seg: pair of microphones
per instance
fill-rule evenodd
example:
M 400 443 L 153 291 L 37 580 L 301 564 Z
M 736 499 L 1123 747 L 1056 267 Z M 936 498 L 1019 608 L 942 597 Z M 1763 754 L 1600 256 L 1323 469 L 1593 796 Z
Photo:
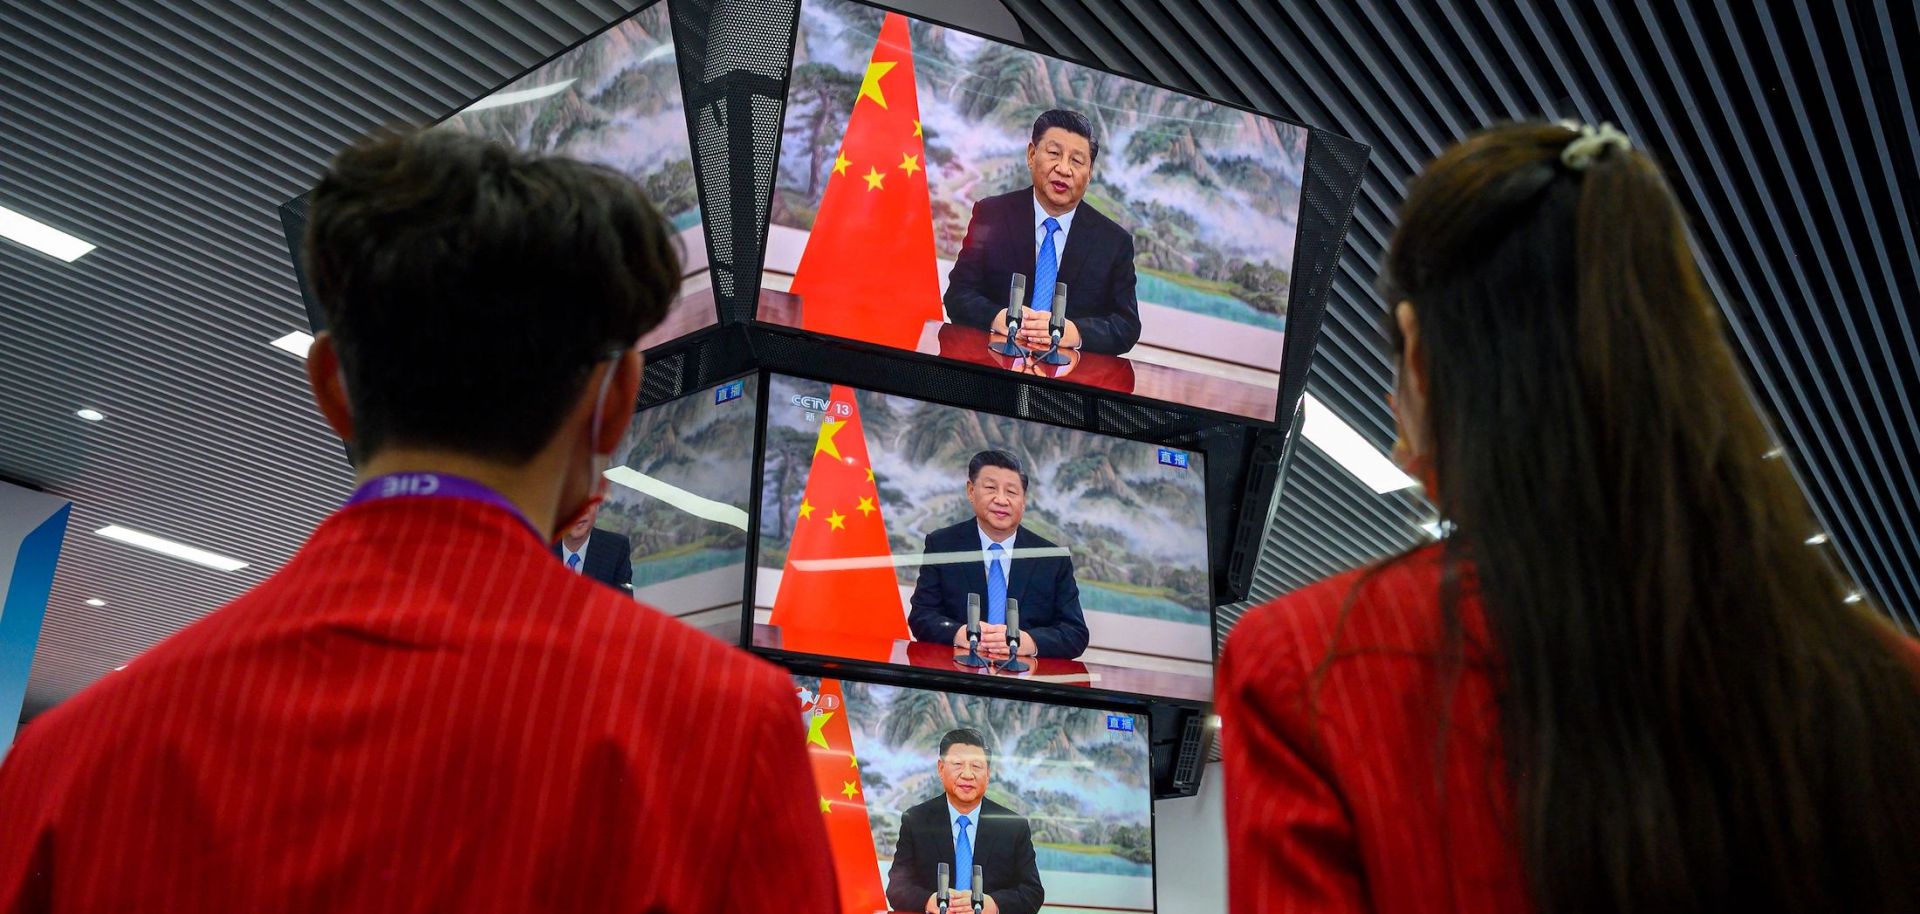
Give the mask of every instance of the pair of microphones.
M 1068 288 L 1064 282 L 1055 282 L 1049 318 L 1050 346 L 1045 352 L 1027 349 L 1018 344 L 1016 335 L 1025 315 L 1024 302 L 1028 280 L 1024 274 L 1014 273 L 1011 279 L 1009 306 L 1007 310 L 1007 340 L 989 344 L 989 349 L 998 354 L 1014 358 L 1030 357 L 1047 364 L 1060 365 L 1068 363 L 1069 359 L 1058 351 L 1065 327 L 1066 319 Z
M 967 625 L 969 654 L 955 661 L 961 665 L 976 668 L 988 666 L 989 662 L 978 655 L 982 619 L 981 596 L 977 593 L 969 593 L 967 601 L 968 620 Z M 1020 634 L 1018 600 L 1010 597 L 1006 601 L 1006 621 L 1009 658 L 1000 664 L 999 669 L 1004 672 L 1024 672 L 1031 668 L 1019 658 Z
M 951 897 L 949 864 L 942 862 L 938 864 L 936 901 L 939 914 L 948 914 Z M 972 867 L 972 878 L 968 892 L 971 897 L 962 903 L 969 904 L 973 912 L 983 911 L 986 896 L 983 890 L 983 868 L 977 864 Z

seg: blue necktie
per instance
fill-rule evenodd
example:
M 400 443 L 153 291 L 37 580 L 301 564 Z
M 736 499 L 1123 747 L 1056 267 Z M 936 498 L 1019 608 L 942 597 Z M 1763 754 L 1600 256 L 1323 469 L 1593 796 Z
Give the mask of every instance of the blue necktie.
M 581 561 L 581 556 L 577 553 L 573 553 L 568 556 L 567 565 L 571 571 L 578 573 Z
M 1058 263 L 1053 234 L 1061 229 L 1055 218 L 1049 217 L 1041 224 L 1047 233 L 1040 246 L 1035 269 L 1032 302 L 1033 311 L 1050 312 L 1054 288 L 1058 272 Z
M 955 843 L 955 860 L 956 878 L 954 882 L 954 891 L 969 891 L 971 887 L 971 872 L 973 864 L 973 852 L 967 829 L 970 823 L 966 815 L 961 815 L 956 820 L 959 827 L 957 839 Z
M 1007 591 L 1007 581 L 1000 560 L 1003 550 L 1001 544 L 993 543 L 989 549 L 989 567 L 987 596 L 988 608 L 987 623 L 1001 625 L 1005 624 Z

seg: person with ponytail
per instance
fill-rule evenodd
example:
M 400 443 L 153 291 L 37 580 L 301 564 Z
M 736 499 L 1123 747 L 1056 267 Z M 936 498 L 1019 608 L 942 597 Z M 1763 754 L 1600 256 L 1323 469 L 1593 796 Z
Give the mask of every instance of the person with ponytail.
M 1689 245 L 1684 215 L 1656 165 L 1612 127 L 1523 124 L 1488 129 L 1447 150 L 1413 182 L 1382 271 L 1396 372 L 1397 459 L 1422 483 L 1451 533 L 1439 542 L 1306 588 L 1250 613 L 1231 634 L 1221 659 L 1220 689 L 1232 911 L 1920 912 L 1920 650 L 1866 603 L 1845 604 L 1846 584 L 1807 540 L 1815 522 L 1752 404 Z

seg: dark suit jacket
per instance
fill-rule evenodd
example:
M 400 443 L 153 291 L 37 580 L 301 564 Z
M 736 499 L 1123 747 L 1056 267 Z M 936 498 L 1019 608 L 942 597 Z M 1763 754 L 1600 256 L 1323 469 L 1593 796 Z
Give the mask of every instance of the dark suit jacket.
M 1023 527 L 1017 533 L 1008 583 L 1008 598 L 1019 601 L 1020 627 L 1026 632 L 1041 657 L 1073 659 L 1087 648 L 1089 637 L 1069 556 L 1020 557 L 1024 550 L 1056 546 Z M 981 594 L 983 622 L 986 614 L 987 578 L 977 519 L 972 518 L 926 535 L 925 554 L 966 552 L 979 557 L 961 562 L 923 564 L 910 602 L 909 627 L 915 639 L 950 644 L 967 621 L 967 594 Z
M 1076 209 L 1056 280 L 1068 284 L 1066 315 L 1080 331 L 1084 352 L 1124 354 L 1138 342 L 1141 328 L 1137 303 L 1133 240 L 1129 232 L 1084 201 Z M 1039 291 L 1032 286 L 1036 261 L 1033 188 L 1029 187 L 976 201 L 962 247 L 950 274 L 944 302 L 951 321 L 988 330 L 998 312 L 1007 308 L 1012 273 L 1026 275 L 1028 286 L 1025 305 L 1030 306 L 1036 294 L 1044 294 L 1050 302 L 1053 289 Z
M 583 575 L 627 592 L 632 592 L 631 542 L 625 535 L 594 529 L 590 533 L 582 558 Z M 563 554 L 561 545 L 555 542 L 550 550 L 557 558 Z
M 1044 888 L 1040 879 L 1028 820 L 1005 807 L 983 798 L 975 833 L 974 863 L 983 868 L 982 886 L 1004 914 L 1035 914 L 1044 902 Z M 923 911 L 928 898 L 935 893 L 938 864 L 944 861 L 953 867 L 955 850 L 945 793 L 912 807 L 902 814 L 899 835 L 885 891 L 889 905 L 897 911 Z M 956 896 L 950 910 L 951 914 L 969 911 Z

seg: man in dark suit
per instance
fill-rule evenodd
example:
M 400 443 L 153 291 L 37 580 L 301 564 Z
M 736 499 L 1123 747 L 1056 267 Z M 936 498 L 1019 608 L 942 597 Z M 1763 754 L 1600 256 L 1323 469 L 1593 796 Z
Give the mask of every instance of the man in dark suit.
M 628 536 L 594 528 L 598 510 L 597 505 L 569 528 L 551 550 L 570 570 L 627 592 L 632 592 L 631 544 Z
M 1089 638 L 1070 559 L 1060 547 L 1020 527 L 1029 479 L 1015 458 L 1004 451 L 986 449 L 970 459 L 966 489 L 975 517 L 927 534 L 923 553 L 925 557 L 910 601 L 909 626 L 915 639 L 967 646 L 967 594 L 981 595 L 982 617 L 980 649 L 986 656 L 1002 659 L 1010 657 L 1005 612 L 1007 599 L 1019 601 L 1019 652 L 1024 656 L 1076 659 L 1086 648 Z
M 940 743 L 937 770 L 945 792 L 904 811 L 885 893 L 890 906 L 897 911 L 937 911 L 936 887 L 938 864 L 950 863 L 952 895 L 951 912 L 969 912 L 972 866 L 981 865 L 986 914 L 1036 914 L 1045 897 L 1036 861 L 1030 825 L 1025 818 L 984 797 L 990 776 L 990 760 L 983 736 L 974 729 L 956 729 L 945 734 Z
M 1086 116 L 1057 108 L 1044 113 L 1035 121 L 1026 155 L 1033 185 L 975 202 L 962 248 L 949 275 L 944 304 L 952 322 L 1005 333 L 1011 275 L 1018 273 L 1030 278 L 1023 306 L 1030 308 L 1015 332 L 1022 346 L 1044 349 L 1049 345 L 1049 317 L 1055 281 L 1068 284 L 1069 292 L 1061 348 L 1108 354 L 1124 354 L 1138 342 L 1141 328 L 1136 293 L 1133 239 L 1128 231 L 1083 201 L 1100 148 Z

